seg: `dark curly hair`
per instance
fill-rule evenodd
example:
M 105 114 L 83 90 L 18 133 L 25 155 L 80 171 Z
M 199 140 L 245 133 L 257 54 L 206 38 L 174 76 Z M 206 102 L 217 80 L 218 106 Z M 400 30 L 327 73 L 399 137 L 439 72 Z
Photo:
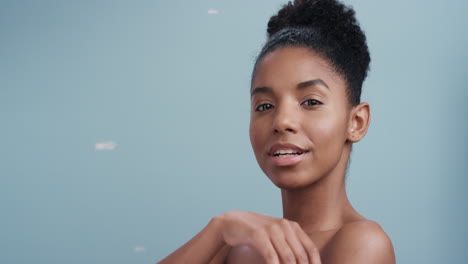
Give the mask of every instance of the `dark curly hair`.
M 355 17 L 355 11 L 336 0 L 295 0 L 293 3 L 289 2 L 281 8 L 277 14 L 271 17 L 268 23 L 268 39 L 257 58 L 252 75 L 252 80 L 258 64 L 265 55 L 281 47 L 290 46 L 307 47 L 316 52 L 328 61 L 335 72 L 341 75 L 347 84 L 347 92 L 350 104 L 355 105 L 360 103 L 362 85 L 369 69 L 370 57 L 366 42 L 366 38 Z

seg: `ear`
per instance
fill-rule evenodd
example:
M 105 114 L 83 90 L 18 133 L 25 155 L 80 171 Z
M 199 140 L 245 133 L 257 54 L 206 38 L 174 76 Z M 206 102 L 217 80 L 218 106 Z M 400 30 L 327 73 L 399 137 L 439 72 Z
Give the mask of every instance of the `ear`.
M 357 105 L 352 108 L 348 125 L 348 130 L 347 141 L 355 143 L 361 140 L 365 135 L 369 126 L 370 122 L 370 107 L 368 103 L 364 102 Z

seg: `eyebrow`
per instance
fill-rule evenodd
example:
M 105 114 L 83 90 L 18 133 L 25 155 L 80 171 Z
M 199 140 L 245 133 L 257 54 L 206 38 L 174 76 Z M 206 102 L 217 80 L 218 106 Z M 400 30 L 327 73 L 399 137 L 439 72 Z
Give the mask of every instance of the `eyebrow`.
M 325 88 L 329 89 L 329 87 L 323 80 L 319 79 L 312 79 L 314 80 L 310 80 L 303 82 L 299 83 L 296 87 L 296 89 L 301 90 L 311 86 L 316 86 L 320 85 L 325 87 Z M 259 93 L 273 93 L 273 89 L 271 87 L 264 86 L 260 87 L 257 87 L 251 90 L 251 98 L 254 94 Z

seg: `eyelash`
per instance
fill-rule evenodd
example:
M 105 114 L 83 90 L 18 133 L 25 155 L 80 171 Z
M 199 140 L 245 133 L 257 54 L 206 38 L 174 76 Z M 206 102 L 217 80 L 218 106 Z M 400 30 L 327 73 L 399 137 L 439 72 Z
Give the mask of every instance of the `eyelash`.
M 262 112 L 270 109 L 273 108 L 273 105 L 268 103 L 264 104 L 262 104 L 256 107 L 255 110 L 255 111 L 260 112 Z M 307 99 L 309 100 L 305 100 L 301 105 L 307 102 L 314 102 L 310 104 L 307 105 L 311 106 L 320 105 L 323 103 L 315 99 Z M 265 108 L 268 107 L 267 109 L 260 110 L 260 108 Z
M 314 102 L 313 104 L 309 104 L 312 106 L 317 105 L 319 105 L 323 103 L 315 99 L 309 99 L 305 101 L 304 100 L 303 104 L 306 102 Z

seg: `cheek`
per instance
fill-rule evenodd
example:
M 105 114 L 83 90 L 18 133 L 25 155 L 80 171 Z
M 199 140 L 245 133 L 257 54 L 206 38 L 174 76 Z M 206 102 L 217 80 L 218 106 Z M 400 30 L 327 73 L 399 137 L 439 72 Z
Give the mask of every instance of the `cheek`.
M 257 122 L 252 121 L 250 122 L 249 131 L 249 135 L 252 147 L 256 155 L 259 150 L 260 146 L 263 144 L 262 139 L 263 138 L 262 133 L 258 126 Z
M 325 117 L 309 125 L 308 129 L 312 138 L 314 145 L 322 150 L 336 151 L 338 147 L 342 146 L 345 140 L 345 121 L 340 118 L 335 118 Z

